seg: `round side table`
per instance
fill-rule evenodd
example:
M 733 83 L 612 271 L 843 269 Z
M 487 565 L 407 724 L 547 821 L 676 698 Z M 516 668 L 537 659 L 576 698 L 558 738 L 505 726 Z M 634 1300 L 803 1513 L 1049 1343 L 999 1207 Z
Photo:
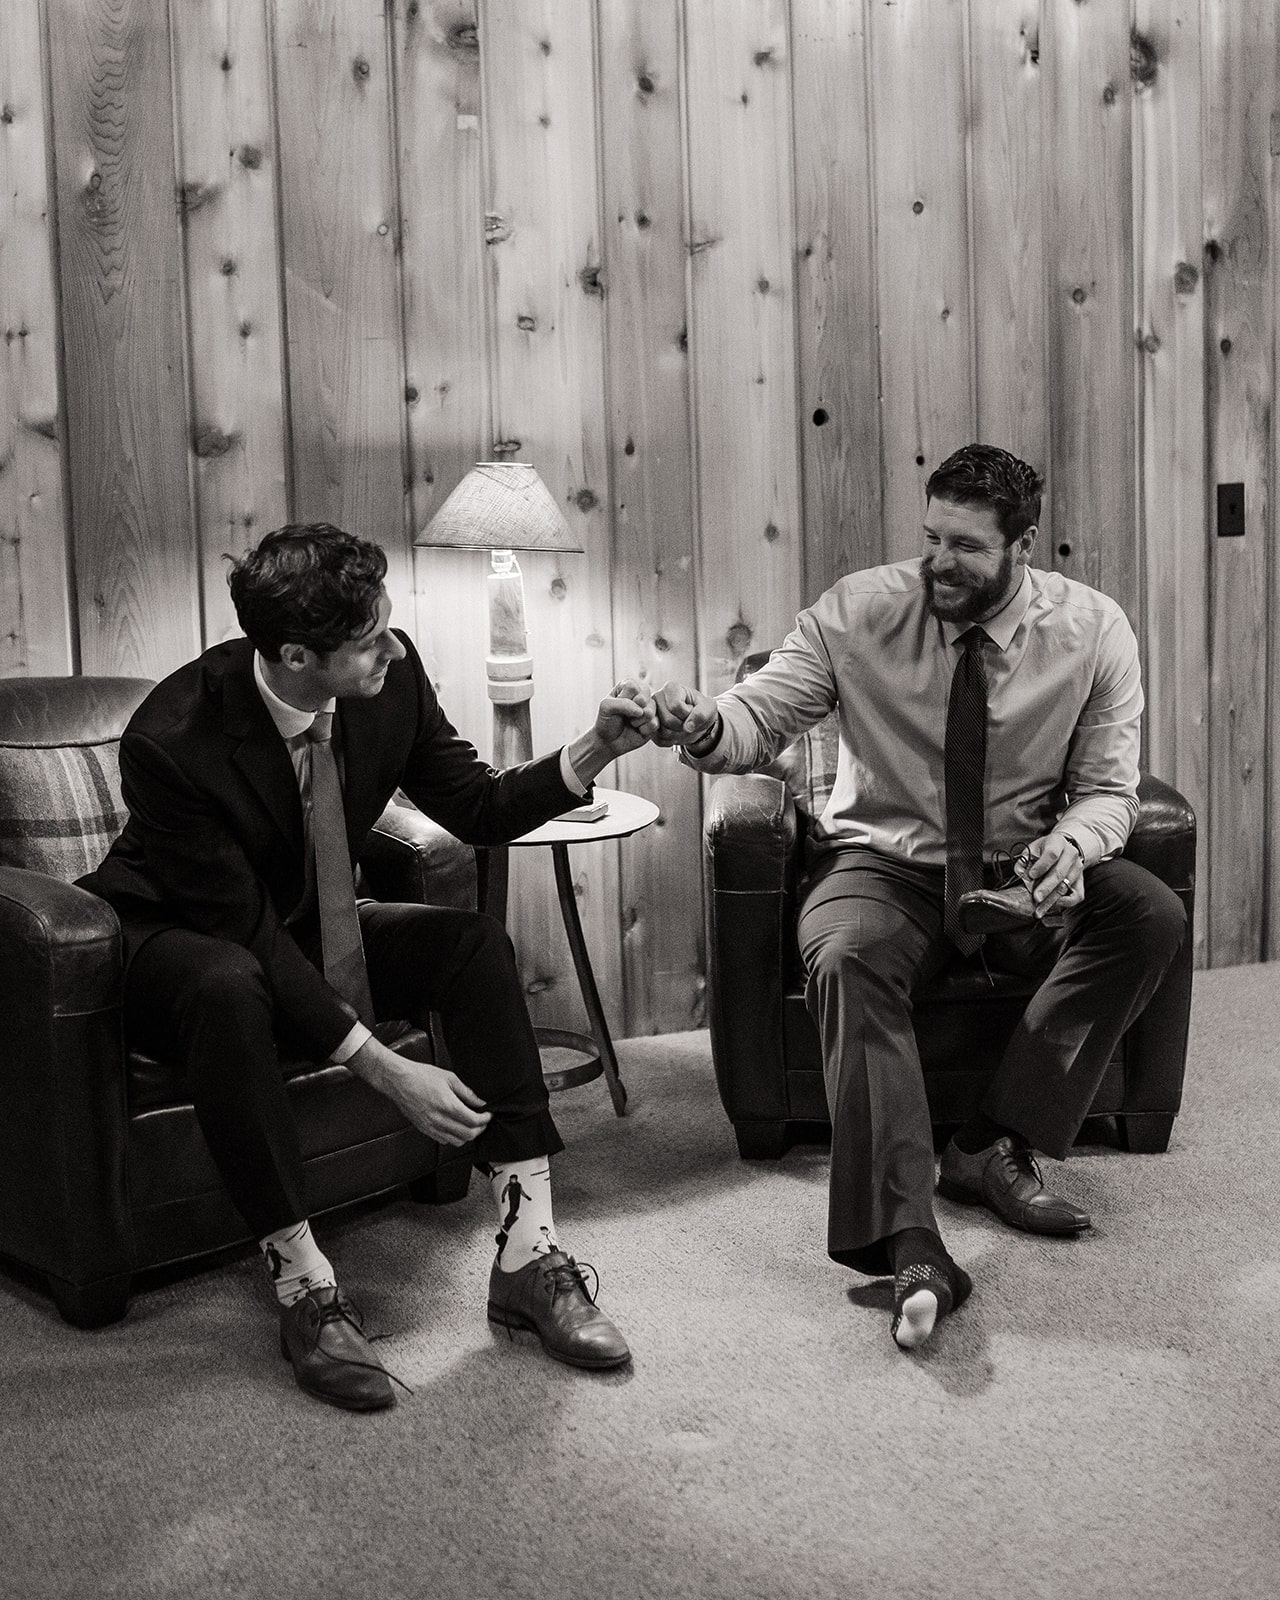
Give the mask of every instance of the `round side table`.
M 545 1073 L 545 1082 L 554 1091 L 594 1080 L 603 1071 L 616 1114 L 624 1115 L 628 1093 L 620 1078 L 614 1049 L 600 1001 L 584 939 L 567 856 L 570 845 L 626 837 L 651 825 L 658 818 L 658 805 L 640 796 L 597 786 L 592 799 L 608 803 L 608 813 L 594 821 L 578 821 L 556 818 L 509 842 L 511 849 L 547 846 L 551 848 L 559 905 L 591 1031 L 590 1035 L 560 1029 L 534 1028 L 539 1046 L 564 1048 L 581 1053 L 588 1059 L 567 1068 Z

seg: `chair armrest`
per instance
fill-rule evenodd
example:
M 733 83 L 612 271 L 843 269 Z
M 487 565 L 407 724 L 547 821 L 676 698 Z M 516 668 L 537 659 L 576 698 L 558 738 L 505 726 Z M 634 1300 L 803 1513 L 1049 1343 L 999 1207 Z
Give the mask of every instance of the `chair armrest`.
M 360 858 L 361 873 L 370 892 L 382 901 L 429 904 L 475 910 L 478 904 L 476 855 L 473 849 L 456 838 L 413 806 L 389 803 L 366 839 Z
M 1194 960 L 1193 939 L 1195 888 L 1196 818 L 1189 804 L 1177 790 L 1160 780 L 1144 775 L 1139 783 L 1139 814 L 1122 855 L 1149 871 L 1177 893 L 1186 913 L 1187 933 L 1184 942 L 1156 992 L 1129 1031 L 1127 1043 L 1125 1105 L 1130 1112 L 1177 1113 L 1181 1103 L 1188 1044 Z
M 719 777 L 712 783 L 703 828 L 713 888 L 733 892 L 783 893 L 794 887 L 797 822 L 795 807 L 780 779 L 760 773 Z
M 707 946 L 709 1013 L 713 1061 L 721 1100 L 731 1121 L 782 1120 L 787 1114 L 783 1035 L 783 956 L 794 937 L 793 918 L 797 824 L 795 806 L 780 779 L 765 774 L 719 777 L 711 787 L 703 826 L 709 884 Z
M 91 893 L 38 872 L 0 866 L 0 1078 L 6 1114 L 0 1120 L 0 1249 L 75 1283 L 130 1269 L 132 1250 L 126 1186 L 127 1106 L 121 1023 L 122 961 L 119 925 L 112 907 Z
M 1146 868 L 1179 893 L 1193 891 L 1195 882 L 1196 840 L 1196 818 L 1188 802 L 1175 788 L 1159 779 L 1145 775 L 1140 779 L 1138 791 L 1139 813 L 1123 852 L 1124 857 Z

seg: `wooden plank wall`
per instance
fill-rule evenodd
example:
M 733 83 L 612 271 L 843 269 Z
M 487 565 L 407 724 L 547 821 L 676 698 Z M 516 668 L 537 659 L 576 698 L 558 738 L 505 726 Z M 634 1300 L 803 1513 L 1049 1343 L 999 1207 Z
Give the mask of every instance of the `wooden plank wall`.
M 377 537 L 389 551 L 392 596 L 459 728 L 489 753 L 482 559 L 413 547 L 414 536 L 476 458 L 533 460 L 581 538 L 584 554 L 526 559 L 535 745 L 547 749 L 579 730 L 617 677 L 693 677 L 715 690 L 843 570 L 916 552 L 923 480 L 945 452 L 972 436 L 1004 444 L 1039 465 L 1049 481 L 1039 559 L 1114 593 L 1139 628 L 1149 696 L 1144 764 L 1186 792 L 1202 824 L 1197 960 L 1213 965 L 1280 957 L 1280 562 L 1275 562 L 1278 26 L 1272 0 L 392 0 L 11 0 L 0 17 L 0 673 L 163 672 L 234 630 L 222 560 L 288 517 L 326 517 Z M 611 776 L 659 801 L 660 825 L 625 844 L 576 851 L 575 880 L 606 1003 L 623 1033 L 676 1029 L 702 1022 L 699 787 L 665 752 L 646 750 Z M 510 912 L 536 1021 L 573 1028 L 582 1019 L 545 860 L 517 860 Z M 1245 484 L 1245 537 L 1216 537 L 1218 483 Z

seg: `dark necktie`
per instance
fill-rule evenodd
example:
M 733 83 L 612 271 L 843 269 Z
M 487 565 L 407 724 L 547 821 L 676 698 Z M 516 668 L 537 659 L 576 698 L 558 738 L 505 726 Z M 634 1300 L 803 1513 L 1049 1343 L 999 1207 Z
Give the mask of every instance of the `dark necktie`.
M 341 788 L 332 743 L 332 712 L 319 712 L 306 732 L 309 753 L 311 836 L 321 934 L 323 972 L 330 985 L 354 1006 L 361 1020 L 371 1027 L 374 1019 L 356 904 Z
M 982 942 L 981 935 L 963 933 L 959 927 L 958 904 L 961 894 L 982 887 L 985 820 L 985 780 L 987 729 L 987 683 L 982 650 L 988 636 L 981 627 L 973 626 L 958 638 L 963 650 L 953 675 L 947 711 L 944 753 L 944 776 L 946 815 L 945 932 L 963 954 L 972 954 Z

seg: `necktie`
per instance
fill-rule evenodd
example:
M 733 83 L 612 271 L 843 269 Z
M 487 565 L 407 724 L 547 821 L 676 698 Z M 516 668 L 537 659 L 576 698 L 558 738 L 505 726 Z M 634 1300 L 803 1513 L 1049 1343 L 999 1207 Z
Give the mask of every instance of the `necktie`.
M 961 932 L 957 904 L 962 893 L 982 887 L 985 810 L 985 780 L 987 729 L 987 682 L 982 651 L 988 635 L 976 625 L 960 636 L 963 651 L 954 671 L 948 704 L 944 751 L 944 776 L 946 815 L 945 932 L 963 954 L 972 954 L 982 942 L 982 936 Z
M 341 788 L 332 745 L 332 712 L 319 712 L 306 732 L 309 754 L 312 847 L 321 933 L 323 972 L 330 985 L 354 1006 L 361 1020 L 371 1027 L 374 1018 L 357 912 Z

